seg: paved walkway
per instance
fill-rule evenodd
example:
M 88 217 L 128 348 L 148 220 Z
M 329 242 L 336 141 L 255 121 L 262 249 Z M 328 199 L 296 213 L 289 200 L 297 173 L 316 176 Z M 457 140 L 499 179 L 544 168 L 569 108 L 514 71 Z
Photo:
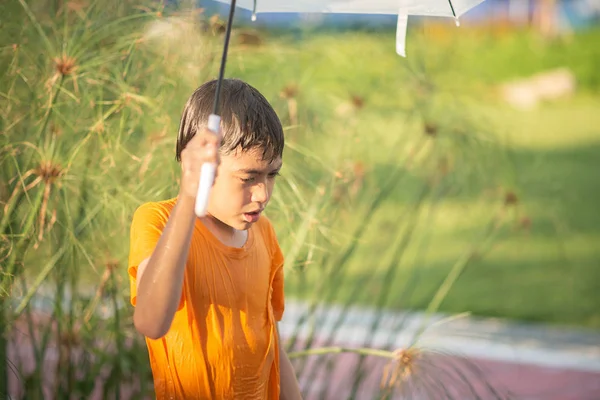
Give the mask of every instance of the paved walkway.
M 511 323 L 503 320 L 465 317 L 459 319 L 437 314 L 428 319 L 421 313 L 383 313 L 376 329 L 371 329 L 378 314 L 374 309 L 351 308 L 345 315 L 339 307 L 319 308 L 311 319 L 304 321 L 298 331 L 296 327 L 308 308 L 306 304 L 288 301 L 281 331 L 284 340 L 297 331 L 298 342 L 293 350 L 303 349 L 313 326 L 315 334 L 311 348 L 324 346 L 365 347 L 380 349 L 405 349 L 415 341 L 416 334 L 426 327 L 424 333 L 419 336 L 416 347 L 421 353 L 402 388 L 393 390 L 393 398 L 414 400 L 471 399 L 568 400 L 600 400 L 600 332 L 587 332 L 553 328 L 545 326 Z M 319 399 L 344 400 L 349 398 L 357 371 L 361 372 L 364 379 L 357 389 L 355 400 L 380 399 L 381 382 L 387 367 L 397 365 L 382 357 L 368 356 L 362 360 L 357 354 L 346 353 L 323 356 L 312 356 L 294 360 L 306 400 Z M 15 327 L 14 346 L 10 350 L 9 358 L 29 370 L 33 357 L 24 327 Z M 47 353 L 48 371 L 53 371 L 57 355 L 56 348 Z M 18 382 L 12 377 L 11 386 L 16 389 Z M 123 398 L 128 398 L 128 389 L 124 387 Z M 48 379 L 54 377 L 53 373 L 48 373 Z M 99 391 L 94 399 L 102 397 Z
M 427 361 L 428 368 L 421 368 L 422 375 L 432 375 L 421 379 L 421 385 L 413 385 L 412 392 L 397 398 L 448 398 L 443 389 L 455 390 L 451 398 L 465 399 L 476 398 L 484 399 L 503 398 L 531 400 L 600 400 L 600 332 L 584 332 L 537 325 L 513 323 L 497 319 L 474 318 L 470 317 L 452 318 L 442 315 L 434 315 L 427 321 L 423 313 L 385 313 L 376 331 L 371 329 L 377 314 L 372 309 L 353 308 L 341 319 L 341 308 L 318 309 L 313 320 L 307 321 L 299 331 L 299 339 L 304 342 L 309 336 L 311 323 L 315 326 L 316 345 L 394 349 L 406 348 L 415 341 L 415 336 L 423 326 L 428 327 L 417 341 L 417 346 L 430 355 Z M 329 356 L 336 361 L 333 375 L 303 373 L 301 377 L 308 393 L 313 393 L 316 398 L 343 399 L 354 374 L 359 357 L 353 354 Z M 387 360 L 374 358 L 366 361 L 369 375 L 359 398 L 372 399 L 378 389 Z M 307 309 L 307 305 L 302 303 L 288 303 L 281 331 L 283 338 L 289 337 L 293 333 L 298 322 Z M 312 369 L 326 362 L 325 358 L 311 357 Z M 330 389 L 322 398 L 319 387 Z M 324 375 L 325 382 L 318 382 Z

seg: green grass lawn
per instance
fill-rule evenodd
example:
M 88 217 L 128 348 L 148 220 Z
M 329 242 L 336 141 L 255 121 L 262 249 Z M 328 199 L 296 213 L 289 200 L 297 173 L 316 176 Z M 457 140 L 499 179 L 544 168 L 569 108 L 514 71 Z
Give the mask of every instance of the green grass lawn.
M 278 101 L 275 91 L 292 82 L 299 86 L 298 100 L 305 119 L 314 123 L 289 130 L 292 143 L 306 147 L 305 152 L 327 162 L 325 168 L 308 165 L 312 161 L 290 155 L 288 174 L 308 174 L 310 182 L 317 182 L 326 168 L 337 169 L 346 160 L 364 162 L 367 171 L 363 195 L 329 226 L 326 212 L 321 216 L 322 241 L 315 235 L 313 252 L 336 251 L 346 240 L 351 227 L 364 218 L 372 220 L 342 274 L 325 286 L 340 288 L 317 291 L 327 265 L 316 255 L 305 276 L 292 270 L 288 274 L 288 294 L 305 298 L 326 298 L 341 304 L 364 304 L 397 308 L 425 309 L 456 260 L 482 242 L 485 229 L 496 214 L 507 191 L 515 193 L 518 202 L 508 210 L 504 226 L 496 232 L 485 252 L 468 263 L 440 306 L 440 310 L 591 327 L 600 328 L 600 115 L 600 98 L 593 94 L 599 73 L 589 74 L 585 66 L 572 64 L 584 54 L 592 55 L 582 42 L 590 42 L 587 36 L 572 38 L 570 43 L 541 44 L 537 53 L 527 51 L 539 40 L 529 35 L 519 43 L 513 36 L 495 41 L 466 33 L 466 44 L 459 46 L 459 34 L 453 37 L 455 44 L 425 52 L 414 51 L 407 61 L 394 55 L 391 39 L 383 33 L 319 36 L 286 46 L 285 40 L 275 40 L 252 57 L 244 57 L 244 68 L 230 72 L 263 86 Z M 448 180 L 447 194 L 430 194 L 420 204 L 416 200 L 432 166 L 424 162 L 404 176 L 374 213 L 363 214 L 370 197 L 418 141 L 421 134 L 410 112 L 415 111 L 440 125 L 437 149 L 428 154 L 450 153 L 458 167 Z M 543 104 L 531 111 L 517 111 L 499 101 L 494 91 L 496 83 L 552 68 L 572 65 L 581 85 L 577 97 Z M 362 96 L 365 106 L 348 120 L 334 113 L 352 95 Z M 414 216 L 414 230 L 407 245 L 393 239 Z M 415 86 L 435 86 L 431 97 L 415 97 Z M 472 137 L 462 140 L 443 129 L 463 128 Z M 391 253 L 400 246 L 405 246 L 400 258 L 390 263 Z M 265 84 L 260 71 L 274 71 Z M 286 220 L 276 218 L 280 230 L 286 231 Z M 427 40 L 427 34 L 414 40 Z
M 490 250 L 467 267 L 442 304 L 441 309 L 448 312 L 471 311 L 476 314 L 596 327 L 600 327 L 600 207 L 598 203 L 600 196 L 600 131 L 600 117 L 596 111 L 600 105 L 598 100 L 587 98 L 568 103 L 543 106 L 540 110 L 525 113 L 495 108 L 493 112 L 500 123 L 510 127 L 506 135 L 512 178 L 518 199 L 519 218 L 527 217 L 532 223 L 527 229 L 506 229 L 496 237 Z M 425 307 L 454 262 L 470 246 L 497 205 L 484 196 L 466 195 L 442 200 L 436 215 L 428 226 L 427 244 L 420 258 L 416 256 L 418 244 L 408 247 L 406 257 L 395 277 L 386 304 L 391 307 Z M 351 264 L 351 277 L 340 294 L 342 298 L 354 287 L 371 279 L 372 284 L 364 286 L 369 292 L 360 294 L 361 302 L 372 303 L 385 281 L 383 262 L 373 255 L 384 254 L 389 243 L 386 239 L 389 221 L 399 215 L 406 196 L 400 195 L 389 201 L 379 215 L 381 221 L 374 226 L 364 246 Z M 518 227 L 518 219 L 512 226 Z

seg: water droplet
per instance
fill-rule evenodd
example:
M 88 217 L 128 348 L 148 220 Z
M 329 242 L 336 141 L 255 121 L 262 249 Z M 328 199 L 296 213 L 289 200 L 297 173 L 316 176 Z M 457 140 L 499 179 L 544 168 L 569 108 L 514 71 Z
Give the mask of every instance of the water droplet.
M 251 19 L 253 22 L 256 21 L 257 18 L 256 13 L 253 13 L 251 17 Z
M 460 26 L 460 22 L 458 18 L 455 18 L 455 23 L 458 28 Z

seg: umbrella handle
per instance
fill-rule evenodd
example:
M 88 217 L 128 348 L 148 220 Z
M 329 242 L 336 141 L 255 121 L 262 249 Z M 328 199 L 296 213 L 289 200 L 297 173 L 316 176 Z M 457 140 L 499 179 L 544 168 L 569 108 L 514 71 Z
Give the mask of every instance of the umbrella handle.
M 198 192 L 197 193 L 195 205 L 195 212 L 198 217 L 202 217 L 206 215 L 210 191 L 213 185 L 217 166 L 213 163 L 203 163 L 199 180 Z M 218 133 L 220 126 L 220 116 L 211 113 L 208 120 L 208 129 L 213 132 Z

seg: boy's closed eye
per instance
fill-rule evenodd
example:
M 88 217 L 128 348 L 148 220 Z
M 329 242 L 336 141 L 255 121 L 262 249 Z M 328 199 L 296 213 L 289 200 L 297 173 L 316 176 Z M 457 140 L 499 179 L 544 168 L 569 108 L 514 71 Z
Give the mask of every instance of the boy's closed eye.
M 251 183 L 255 181 L 256 180 L 256 176 L 260 174 L 254 173 L 252 174 L 253 175 L 240 177 L 241 181 L 244 183 Z M 274 179 L 281 174 L 279 170 L 275 170 L 268 174 L 268 178 L 270 179 Z

